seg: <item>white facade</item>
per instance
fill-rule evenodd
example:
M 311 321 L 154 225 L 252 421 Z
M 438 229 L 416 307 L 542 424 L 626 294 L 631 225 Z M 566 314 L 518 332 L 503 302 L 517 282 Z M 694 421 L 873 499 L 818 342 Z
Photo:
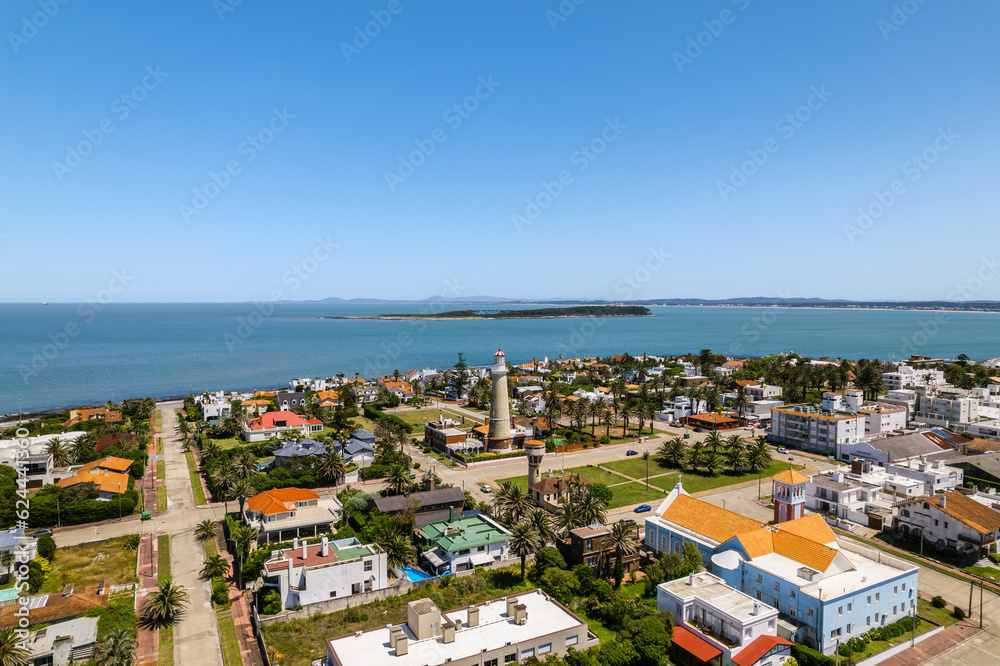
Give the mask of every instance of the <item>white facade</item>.
M 917 410 L 912 417 L 915 422 L 934 426 L 955 427 L 962 428 L 967 427 L 979 418 L 978 413 L 981 402 L 978 397 L 970 397 L 966 391 L 951 388 L 938 390 L 926 387 L 918 387 L 916 391 L 918 398 Z
M 926 455 L 919 458 L 912 458 L 907 460 L 886 464 L 884 468 L 887 474 L 916 480 L 922 484 L 922 495 L 930 495 L 954 490 L 963 486 L 964 472 L 959 468 L 945 465 L 941 460 L 928 462 Z
M 278 589 L 282 602 L 282 608 L 288 609 L 334 598 L 342 598 L 387 587 L 387 571 L 386 554 L 375 544 L 362 545 L 355 537 L 331 542 L 324 536 L 320 543 L 310 545 L 294 543 L 293 548 L 282 551 L 281 556 L 265 562 L 264 585 Z
M 828 451 L 832 454 L 839 455 L 838 448 L 841 444 L 849 444 L 864 440 L 864 415 L 820 410 L 810 405 L 797 405 L 772 409 L 768 437 L 773 441 L 794 446 L 806 450 L 823 453 Z
M 201 411 L 204 420 L 209 420 L 224 419 L 231 415 L 231 406 L 223 391 L 219 391 L 213 394 L 205 394 L 198 396 L 195 400 Z
M 756 386 L 749 386 L 745 387 L 745 391 L 748 397 L 755 400 L 774 400 L 782 397 L 782 387 L 773 385 L 758 385 Z
M 870 404 L 861 407 L 860 412 L 865 416 L 865 434 L 869 436 L 888 433 L 905 428 L 907 423 L 907 411 L 905 407 L 881 404 Z
M 969 431 L 972 436 L 978 438 L 1000 441 L 1000 420 L 992 420 L 976 424 L 970 426 Z
M 887 510 L 892 507 L 888 497 L 883 495 L 881 485 L 864 481 L 857 475 L 847 475 L 838 469 L 828 473 L 821 473 L 810 475 L 806 488 L 806 509 L 822 515 L 831 523 L 833 518 L 868 526 L 868 512 L 876 509 Z
M 948 493 L 912 500 L 893 507 L 893 526 L 897 533 L 905 538 L 922 536 L 923 540 L 933 543 L 940 548 L 951 548 L 965 554 L 979 556 L 986 552 L 998 552 L 997 539 L 1000 535 L 1000 513 L 966 496 L 959 491 L 953 491 Z
M 919 386 L 932 386 L 945 384 L 944 374 L 942 370 L 918 369 L 900 364 L 895 372 L 882 373 L 883 383 L 888 391 L 911 388 Z

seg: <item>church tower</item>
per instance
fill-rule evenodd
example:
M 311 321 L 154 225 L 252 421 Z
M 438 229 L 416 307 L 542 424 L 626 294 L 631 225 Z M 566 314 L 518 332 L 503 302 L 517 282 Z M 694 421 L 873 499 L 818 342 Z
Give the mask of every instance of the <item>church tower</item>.
M 488 435 L 486 446 L 487 451 L 499 450 L 507 450 L 511 448 L 512 442 L 510 431 L 510 418 L 507 382 L 507 372 L 505 356 L 499 348 L 494 357 L 494 364 L 491 371 L 492 385 L 490 413 Z
M 783 522 L 803 517 L 805 505 L 805 485 L 808 481 L 808 477 L 790 468 L 773 476 L 773 492 L 772 501 L 774 508 L 774 523 L 779 524 Z

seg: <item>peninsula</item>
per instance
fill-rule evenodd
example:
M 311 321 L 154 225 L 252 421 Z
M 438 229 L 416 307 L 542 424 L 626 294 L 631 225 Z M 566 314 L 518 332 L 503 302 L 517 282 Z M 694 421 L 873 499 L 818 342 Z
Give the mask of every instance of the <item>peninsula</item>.
M 367 319 L 390 320 L 415 320 L 432 319 L 436 320 L 491 319 L 529 319 L 587 317 L 630 317 L 653 316 L 647 307 L 637 306 L 600 305 L 602 306 L 582 306 L 513 310 L 482 309 L 474 310 L 459 310 L 436 313 L 387 314 L 370 316 L 322 317 L 326 319 Z

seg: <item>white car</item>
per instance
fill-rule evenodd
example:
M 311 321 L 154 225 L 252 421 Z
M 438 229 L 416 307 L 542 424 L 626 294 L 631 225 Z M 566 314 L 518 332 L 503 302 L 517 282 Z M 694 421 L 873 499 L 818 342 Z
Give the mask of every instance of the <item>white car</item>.
M 491 487 L 487 484 L 483 484 L 480 486 L 480 490 L 484 493 L 491 493 L 492 491 Z
M 743 430 L 750 431 L 754 430 L 754 426 L 752 425 L 747 425 L 745 426 L 744 426 Z
M 782 454 L 788 454 L 788 450 L 787 449 L 783 447 L 779 447 L 777 450 L 777 453 Z

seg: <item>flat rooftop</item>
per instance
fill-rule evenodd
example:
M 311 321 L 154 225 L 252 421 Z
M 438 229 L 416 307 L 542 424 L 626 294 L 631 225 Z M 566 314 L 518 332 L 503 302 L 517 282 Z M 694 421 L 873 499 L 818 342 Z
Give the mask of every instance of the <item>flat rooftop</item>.
M 697 598 L 742 622 L 746 622 L 756 617 L 753 612 L 754 604 L 759 604 L 763 607 L 762 614 L 777 613 L 777 609 L 725 584 L 722 579 L 710 574 L 703 572 L 694 575 L 693 587 L 688 576 L 661 584 L 657 587 L 681 599 Z
M 422 536 L 431 543 L 449 552 L 453 552 L 485 545 L 507 541 L 511 537 L 509 532 L 483 515 L 457 516 L 452 520 L 428 523 L 421 528 Z
M 536 591 L 515 595 L 518 604 L 526 605 L 527 621 L 521 626 L 506 614 L 506 604 L 501 598 L 479 605 L 479 626 L 468 627 L 466 609 L 458 609 L 441 614 L 442 623 L 451 621 L 456 624 L 455 641 L 446 645 L 441 636 L 418 641 L 406 623 L 399 625 L 408 641 L 408 653 L 398 657 L 389 645 L 389 629 L 382 627 L 363 632 L 360 636 L 354 634 L 326 641 L 340 666 L 353 666 L 357 664 L 390 664 L 394 666 L 424 666 L 432 664 L 442 664 L 449 658 L 454 661 L 479 655 L 483 649 L 488 651 L 509 646 L 513 653 L 518 643 L 533 641 L 543 636 L 578 627 L 581 636 L 578 645 L 582 648 L 587 642 L 587 625 L 540 591 Z

